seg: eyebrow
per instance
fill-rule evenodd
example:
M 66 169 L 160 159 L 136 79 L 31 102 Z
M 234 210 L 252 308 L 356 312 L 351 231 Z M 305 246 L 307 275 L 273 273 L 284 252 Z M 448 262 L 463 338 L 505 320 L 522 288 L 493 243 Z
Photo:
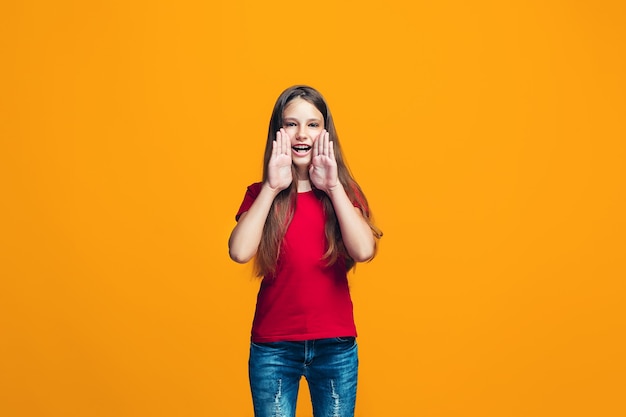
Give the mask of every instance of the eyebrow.
M 283 121 L 291 120 L 296 121 L 300 121 L 297 118 L 293 117 L 286 117 L 288 118 L 283 118 Z M 314 121 L 317 122 L 321 122 L 322 120 L 323 119 L 313 118 L 305 121 L 310 122 Z

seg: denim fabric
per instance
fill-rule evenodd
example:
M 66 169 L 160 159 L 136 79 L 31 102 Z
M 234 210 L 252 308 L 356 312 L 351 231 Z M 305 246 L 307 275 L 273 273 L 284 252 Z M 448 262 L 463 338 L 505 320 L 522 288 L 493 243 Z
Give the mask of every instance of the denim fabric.
M 308 381 L 313 409 L 314 417 L 353 417 L 356 398 L 358 367 L 358 349 L 355 337 L 291 342 L 251 343 L 249 363 L 249 374 L 255 417 L 294 417 L 300 379 L 303 375 Z

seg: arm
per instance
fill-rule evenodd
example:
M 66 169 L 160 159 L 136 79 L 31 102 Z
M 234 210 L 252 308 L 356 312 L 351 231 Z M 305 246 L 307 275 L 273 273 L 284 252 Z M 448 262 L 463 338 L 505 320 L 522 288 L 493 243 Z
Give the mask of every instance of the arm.
M 365 220 L 360 209 L 353 206 L 340 182 L 336 187 L 328 190 L 327 192 L 333 204 L 340 227 L 344 243 L 349 255 L 357 262 L 364 262 L 371 259 L 375 253 L 375 238 L 369 225 Z
M 333 142 L 330 141 L 328 132 L 324 130 L 313 144 L 313 158 L 309 173 L 311 181 L 317 188 L 323 190 L 331 199 L 340 227 L 344 243 L 349 255 L 357 262 L 363 262 L 372 258 L 375 253 L 375 238 L 369 225 L 364 218 L 360 209 L 353 206 L 337 176 L 337 166 L 334 151 Z
M 256 254 L 262 235 L 264 224 L 274 199 L 280 190 L 273 189 L 266 183 L 264 183 L 259 194 L 252 205 L 249 210 L 241 215 L 237 224 L 231 233 L 228 244 L 229 246 L 229 254 L 232 260 L 239 263 L 246 263 Z
M 277 134 L 277 138 L 273 143 L 272 155 L 268 164 L 268 177 L 256 199 L 248 211 L 241 215 L 237 224 L 231 233 L 228 244 L 230 257 L 237 263 L 247 263 L 256 253 L 260 243 L 265 223 L 273 201 L 278 193 L 289 186 L 292 182 L 290 138 L 282 128 Z

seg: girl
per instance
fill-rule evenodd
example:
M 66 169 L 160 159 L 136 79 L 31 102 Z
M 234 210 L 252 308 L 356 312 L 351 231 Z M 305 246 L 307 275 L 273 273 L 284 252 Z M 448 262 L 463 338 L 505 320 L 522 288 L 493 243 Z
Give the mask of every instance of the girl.
M 358 363 L 355 324 L 346 273 L 357 263 L 370 260 L 375 256 L 377 240 L 383 234 L 373 225 L 365 195 L 352 177 L 344 160 L 331 114 L 324 99 L 319 92 L 309 86 L 295 86 L 285 90 L 276 101 L 270 121 L 264 159 L 263 181 L 249 186 L 236 217 L 237 223 L 229 238 L 229 254 L 234 261 L 244 263 L 255 257 L 256 273 L 262 277 L 252 329 L 249 363 L 249 374 L 255 417 L 281 416 L 294 417 L 300 378 L 304 376 L 308 382 L 315 417 L 353 417 L 355 408 Z

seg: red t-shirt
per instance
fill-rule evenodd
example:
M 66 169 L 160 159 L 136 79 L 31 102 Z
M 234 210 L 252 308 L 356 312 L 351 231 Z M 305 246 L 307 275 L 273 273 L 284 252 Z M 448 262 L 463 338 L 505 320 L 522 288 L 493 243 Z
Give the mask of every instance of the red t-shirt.
M 326 241 L 324 229 L 325 219 L 322 202 L 316 190 L 297 194 L 295 213 L 284 238 L 275 276 L 266 276 L 261 282 L 252 329 L 252 341 L 258 343 L 282 341 L 297 341 L 337 337 L 357 336 L 353 315 L 353 307 L 348 287 L 347 274 L 344 261 L 340 260 L 330 267 L 322 257 L 326 249 Z M 261 190 L 261 182 L 249 186 L 236 218 L 249 209 Z

